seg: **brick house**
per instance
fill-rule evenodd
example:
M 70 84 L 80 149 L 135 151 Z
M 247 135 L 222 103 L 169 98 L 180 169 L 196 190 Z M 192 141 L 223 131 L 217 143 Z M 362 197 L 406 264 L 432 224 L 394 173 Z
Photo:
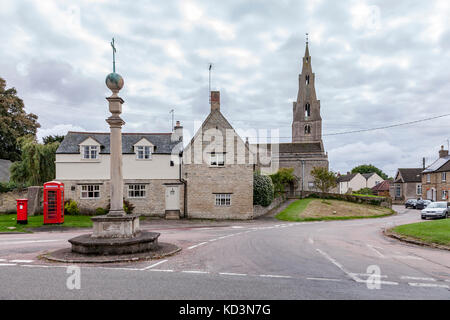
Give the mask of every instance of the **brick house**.
M 372 187 L 372 191 L 373 195 L 381 196 L 386 197 L 390 197 L 390 188 L 393 183 L 393 181 L 391 180 L 386 180 Z
M 396 175 L 393 183 L 390 188 L 390 194 L 391 198 L 395 201 L 401 202 L 410 199 L 415 199 L 422 198 L 422 168 L 399 168 Z
M 214 90 L 211 94 L 211 111 L 189 144 L 185 147 L 183 155 L 183 177 L 187 185 L 187 214 L 189 218 L 234 219 L 253 219 L 253 161 L 247 144 L 240 138 L 231 125 L 220 111 L 220 92 Z
M 422 194 L 424 199 L 435 201 L 449 201 L 450 181 L 450 160 L 449 151 L 444 149 L 443 145 L 439 153 L 439 158 L 432 164 L 423 171 L 422 178 Z

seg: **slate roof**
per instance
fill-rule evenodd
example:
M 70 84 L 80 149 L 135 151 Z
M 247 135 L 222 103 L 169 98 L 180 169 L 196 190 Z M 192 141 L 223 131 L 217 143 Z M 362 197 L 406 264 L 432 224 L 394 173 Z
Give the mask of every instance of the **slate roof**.
M 370 178 L 371 176 L 375 174 L 376 173 L 365 173 L 363 174 L 362 174 L 366 180 Z
M 346 182 L 351 181 L 357 174 L 358 176 L 358 173 L 354 173 L 352 174 L 342 175 L 337 178 L 337 182 L 339 183 L 340 182 Z
M 8 160 L 0 159 L 0 182 L 8 182 L 10 178 L 10 174 L 9 170 L 12 163 L 12 162 Z
M 281 153 L 321 153 L 323 152 L 322 147 L 320 143 L 281 143 L 279 144 L 261 144 L 261 147 L 265 148 L 267 146 L 268 151 L 269 150 L 273 150 L 275 148 L 274 146 L 278 147 L 278 152 Z M 253 145 L 259 147 L 260 145 L 258 144 Z
M 421 176 L 423 169 L 421 168 L 400 168 L 399 167 L 398 172 L 401 176 L 402 179 L 399 178 L 394 181 L 397 182 L 406 182 L 404 183 L 413 182 L 421 182 L 422 180 Z
M 122 154 L 134 154 L 133 145 L 135 144 L 143 138 L 145 138 L 149 141 L 156 147 L 153 153 L 156 154 L 171 154 L 173 150 L 176 152 L 183 150 L 178 145 L 180 141 L 171 142 L 171 133 L 122 133 Z M 110 154 L 110 133 L 86 132 L 71 132 L 69 131 L 60 145 L 56 152 L 58 154 L 79 154 L 79 144 L 90 137 L 101 144 L 100 154 Z
M 450 171 L 450 156 L 448 156 L 440 158 L 437 160 L 423 171 L 423 173 L 438 172 Z

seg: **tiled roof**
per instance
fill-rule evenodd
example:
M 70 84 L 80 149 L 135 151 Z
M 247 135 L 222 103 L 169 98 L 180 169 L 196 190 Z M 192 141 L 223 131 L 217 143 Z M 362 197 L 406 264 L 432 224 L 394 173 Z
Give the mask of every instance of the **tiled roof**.
M 171 133 L 122 133 L 122 150 L 123 154 L 130 154 L 134 153 L 133 148 L 134 145 L 143 138 L 145 138 L 149 141 L 156 147 L 153 153 L 158 154 L 171 154 L 173 151 L 177 153 L 182 150 L 181 145 L 179 146 L 180 141 L 171 142 Z M 75 154 L 79 153 L 79 144 L 90 137 L 101 143 L 101 154 L 110 154 L 110 133 L 80 132 L 68 132 L 63 141 L 60 145 L 56 152 L 58 154 Z
M 372 188 L 373 191 L 389 191 L 390 186 L 392 183 L 392 181 L 390 180 L 385 180 Z
M 444 171 L 449 171 L 450 169 L 450 156 L 448 156 L 440 158 L 437 160 L 423 171 L 423 173 L 437 172 Z
M 421 168 L 399 168 L 398 171 L 402 177 L 403 181 L 399 178 L 394 182 L 403 182 L 407 183 L 408 182 L 421 182 L 422 180 L 421 176 L 423 169 Z
M 358 173 L 352 173 L 354 174 L 349 174 L 340 176 L 337 178 L 337 182 L 346 182 L 351 181 L 354 177 L 358 175 Z

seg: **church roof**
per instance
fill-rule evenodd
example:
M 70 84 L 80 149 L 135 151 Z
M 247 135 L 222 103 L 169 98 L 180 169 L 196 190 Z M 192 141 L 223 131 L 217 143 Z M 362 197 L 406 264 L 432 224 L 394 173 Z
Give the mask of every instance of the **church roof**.
M 172 133 L 122 133 L 122 154 L 130 154 L 134 153 L 133 146 L 139 141 L 144 138 L 151 142 L 155 147 L 154 154 L 170 154 L 174 152 L 182 151 L 179 145 L 180 141 L 171 141 Z M 97 141 L 101 146 L 100 154 L 110 154 L 110 133 L 88 132 L 68 132 L 63 141 L 58 148 L 56 152 L 58 154 L 79 154 L 79 144 L 90 137 Z
M 255 144 L 254 146 L 260 147 L 262 148 L 266 148 L 270 151 L 275 151 L 278 147 L 278 153 L 323 153 L 321 142 L 304 142 L 302 143 L 291 143 L 269 144 Z

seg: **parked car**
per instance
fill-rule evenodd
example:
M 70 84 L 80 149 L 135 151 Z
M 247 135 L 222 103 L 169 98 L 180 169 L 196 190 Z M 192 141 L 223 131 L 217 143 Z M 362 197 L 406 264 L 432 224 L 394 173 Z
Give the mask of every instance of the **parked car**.
M 421 210 L 425 209 L 432 201 L 428 200 L 418 200 L 416 204 L 415 208 Z
M 405 208 L 415 208 L 416 206 L 417 200 L 415 199 L 408 199 L 405 203 Z
M 449 207 L 448 202 L 432 202 L 426 208 L 421 211 L 421 217 L 422 219 L 431 218 L 448 218 L 449 214 Z

